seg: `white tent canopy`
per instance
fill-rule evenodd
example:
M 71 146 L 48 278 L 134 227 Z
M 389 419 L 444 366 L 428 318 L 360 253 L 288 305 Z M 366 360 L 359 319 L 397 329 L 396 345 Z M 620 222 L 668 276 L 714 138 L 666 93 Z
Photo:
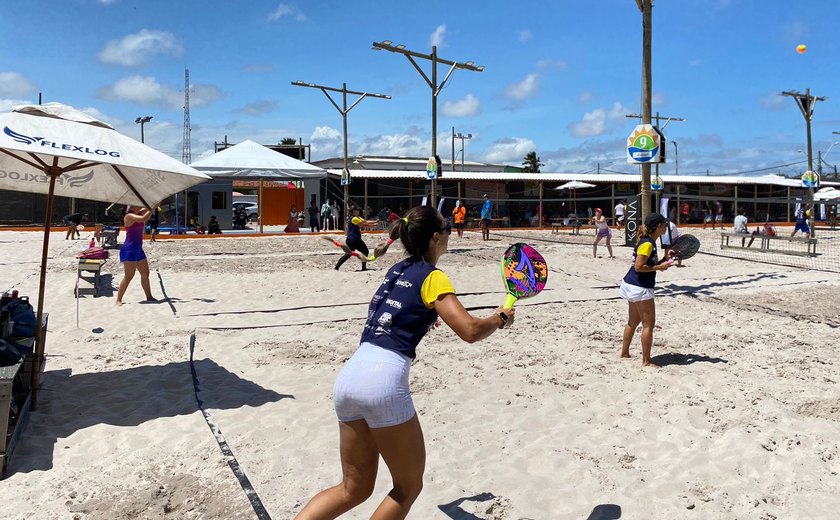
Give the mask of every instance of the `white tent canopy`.
M 43 194 L 49 194 L 50 178 L 46 173 L 52 167 L 58 168 L 62 173 L 55 179 L 54 194 L 58 196 L 127 204 L 146 205 L 152 204 L 174 193 L 210 179 L 190 167 L 162 153 L 117 132 L 110 127 L 71 107 L 56 103 L 15 106 L 13 111 L 0 114 L 0 189 Z
M 833 187 L 826 187 L 817 191 L 814 195 L 814 200 L 819 201 L 831 201 L 840 200 L 840 190 Z
M 560 186 L 553 189 L 557 190 L 572 189 L 577 189 L 590 188 L 595 187 L 595 185 L 577 180 L 573 180 L 568 182 L 567 182 Z
M 327 174 L 326 170 L 302 161 L 289 157 L 250 140 L 246 140 L 238 144 L 219 152 L 191 163 L 192 167 L 214 178 L 260 178 L 269 179 L 298 180 L 324 178 Z

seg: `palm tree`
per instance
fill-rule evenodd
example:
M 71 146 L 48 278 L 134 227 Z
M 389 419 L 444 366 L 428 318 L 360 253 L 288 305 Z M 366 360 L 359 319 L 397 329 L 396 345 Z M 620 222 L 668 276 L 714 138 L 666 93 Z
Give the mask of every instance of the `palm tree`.
M 294 145 L 298 144 L 296 139 L 286 137 L 288 138 L 283 138 L 279 144 L 284 145 Z
M 540 167 L 544 165 L 540 160 L 535 151 L 527 153 L 523 160 L 523 172 L 528 173 L 540 173 Z

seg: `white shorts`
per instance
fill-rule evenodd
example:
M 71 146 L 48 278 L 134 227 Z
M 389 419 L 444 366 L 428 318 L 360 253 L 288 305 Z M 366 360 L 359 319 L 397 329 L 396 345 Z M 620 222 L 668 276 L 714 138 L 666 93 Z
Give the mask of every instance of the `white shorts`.
M 411 419 L 416 414 L 409 388 L 409 371 L 412 360 L 403 354 L 365 342 L 361 344 L 357 350 L 340 371 L 334 386 L 333 399 L 336 413 L 340 423 L 364 419 L 370 428 L 379 428 L 399 425 Z
M 630 284 L 622 280 L 620 287 L 620 297 L 630 302 L 637 302 L 654 299 L 654 288 L 645 288 Z

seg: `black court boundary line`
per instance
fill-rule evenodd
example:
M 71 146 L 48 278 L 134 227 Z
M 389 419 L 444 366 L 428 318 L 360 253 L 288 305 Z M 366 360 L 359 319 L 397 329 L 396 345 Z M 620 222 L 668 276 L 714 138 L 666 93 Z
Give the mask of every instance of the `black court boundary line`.
M 190 368 L 194 389 L 195 398 L 199 409 L 202 413 L 206 423 L 213 435 L 232 472 L 239 482 L 259 520 L 271 520 L 271 518 L 261 501 L 256 491 L 247 476 L 242 469 L 221 431 L 213 420 L 209 412 L 204 409 L 203 402 L 199 396 L 199 387 L 200 385 L 195 367 L 193 358 L 196 341 L 196 337 L 194 333 L 190 335 Z
M 169 297 L 166 292 L 166 291 L 159 268 L 156 268 L 156 273 L 158 277 L 161 290 L 165 300 L 169 306 L 173 314 L 173 316 L 178 317 L 177 310 Z
M 370 301 L 354 302 L 336 304 L 323 304 L 303 306 L 289 308 L 267 309 L 232 311 L 223 311 L 207 313 L 188 314 L 180 315 L 183 317 L 198 317 L 228 315 L 259 314 L 268 314 L 310 309 L 333 308 L 349 306 L 369 305 Z M 504 294 L 500 291 L 482 291 L 457 293 L 458 296 L 468 296 L 492 294 Z M 572 290 L 572 288 L 547 288 L 540 292 L 560 290 Z M 590 289 L 606 289 L 618 286 L 616 285 L 610 285 L 608 286 L 600 286 L 590 287 Z

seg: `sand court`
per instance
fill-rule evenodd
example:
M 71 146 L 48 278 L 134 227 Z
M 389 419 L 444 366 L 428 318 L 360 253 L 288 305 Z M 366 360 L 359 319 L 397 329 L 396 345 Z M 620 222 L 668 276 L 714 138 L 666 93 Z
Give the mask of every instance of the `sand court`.
M 504 300 L 497 261 L 509 243 L 528 240 L 543 253 L 551 270 L 546 292 L 519 303 L 515 326 L 475 345 L 463 344 L 446 326 L 435 330 L 421 343 L 410 380 L 428 451 L 425 488 L 408 518 L 550 519 L 557 518 L 830 518 L 840 506 L 840 355 L 837 351 L 840 282 L 835 274 L 699 254 L 686 267 L 659 274 L 653 359 L 662 369 L 642 369 L 638 336 L 631 347 L 632 360 L 618 359 L 627 308 L 615 289 L 630 263 L 631 249 L 613 245 L 617 259 L 591 258 L 591 244 L 554 241 L 549 231 L 492 233 L 489 243 L 472 231 L 450 241 L 451 252 L 440 260 L 467 307 L 495 307 Z M 118 260 L 106 264 L 113 290 L 80 299 L 80 328 L 75 322 L 73 245 L 55 235 L 51 243 L 45 310 L 50 313 L 47 370 L 40 399 L 0 493 L 13 518 L 257 518 L 199 406 L 191 369 L 195 370 L 203 409 L 217 427 L 271 519 L 291 518 L 314 493 L 339 480 L 337 425 L 330 398 L 337 371 L 356 348 L 371 295 L 401 251 L 397 244 L 366 273 L 354 258 L 338 273 L 332 267 L 342 252 L 316 237 L 225 238 L 212 240 L 165 240 L 146 245 L 154 295 L 169 300 L 145 305 L 139 284 L 133 282 L 120 309 L 112 297 L 122 275 Z M 41 233 L 0 232 L 0 281 L 24 294 L 36 295 Z M 383 464 L 373 497 L 386 495 L 391 483 Z M 378 501 L 373 499 L 344 518 L 368 518 Z M 382 235 L 365 237 L 372 248 Z

